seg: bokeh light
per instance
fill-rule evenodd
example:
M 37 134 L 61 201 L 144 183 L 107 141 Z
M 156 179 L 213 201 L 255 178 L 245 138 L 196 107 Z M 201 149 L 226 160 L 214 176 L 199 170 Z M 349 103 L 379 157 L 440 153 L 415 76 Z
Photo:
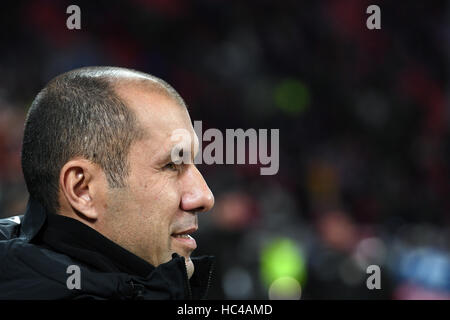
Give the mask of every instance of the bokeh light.
M 281 82 L 274 90 L 274 98 L 276 106 L 284 112 L 290 115 L 297 115 L 305 111 L 308 107 L 310 103 L 310 93 L 308 88 L 305 84 L 298 80 L 294 79 L 286 79 Z
M 270 300 L 299 300 L 301 297 L 301 292 L 302 292 L 300 283 L 295 279 L 291 277 L 281 277 L 272 282 L 269 289 L 268 294 Z
M 223 280 L 223 285 L 224 291 L 228 299 L 247 299 L 251 297 L 253 293 L 253 282 L 247 270 L 243 268 L 238 267 L 234 267 L 225 273 Z
M 294 279 L 302 286 L 306 280 L 306 263 L 302 251 L 295 242 L 287 238 L 279 238 L 270 242 L 263 248 L 261 258 L 261 274 L 263 282 L 264 282 L 268 288 L 276 280 L 287 277 Z M 286 293 L 290 292 L 291 288 L 291 284 L 289 282 L 279 280 L 282 281 L 275 287 L 279 289 L 286 285 Z

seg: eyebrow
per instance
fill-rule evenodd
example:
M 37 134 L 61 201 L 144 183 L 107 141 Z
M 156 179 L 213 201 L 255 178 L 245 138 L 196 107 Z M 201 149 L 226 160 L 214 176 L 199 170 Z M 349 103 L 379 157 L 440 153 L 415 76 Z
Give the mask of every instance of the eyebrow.
M 172 157 L 172 152 L 174 149 L 176 153 L 180 154 L 180 150 L 181 152 L 181 158 L 183 158 L 184 154 L 184 149 L 186 148 L 180 147 L 178 146 L 180 145 L 173 145 L 169 150 L 169 151 L 164 154 L 162 162 L 169 162 L 173 161 L 171 155 Z M 194 163 L 194 160 L 199 151 L 199 149 L 198 147 L 195 153 L 195 148 L 192 148 L 191 146 L 191 157 L 190 159 L 191 163 Z

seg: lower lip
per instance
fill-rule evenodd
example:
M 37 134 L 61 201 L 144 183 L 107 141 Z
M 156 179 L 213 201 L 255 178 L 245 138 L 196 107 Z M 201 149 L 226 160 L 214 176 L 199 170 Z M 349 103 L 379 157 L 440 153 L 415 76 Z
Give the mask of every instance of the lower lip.
M 197 247 L 197 245 L 195 239 L 190 236 L 187 238 L 180 237 L 176 237 L 172 236 L 172 239 L 176 240 L 179 243 L 183 246 L 192 251 L 196 249 Z

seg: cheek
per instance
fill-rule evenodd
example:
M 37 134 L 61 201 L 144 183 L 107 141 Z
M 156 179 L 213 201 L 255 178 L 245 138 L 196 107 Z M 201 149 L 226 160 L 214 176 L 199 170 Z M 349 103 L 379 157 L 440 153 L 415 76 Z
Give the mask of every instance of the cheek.
M 150 179 L 140 179 L 135 190 L 137 196 L 143 204 L 165 212 L 175 210 L 179 207 L 180 202 L 180 198 L 178 190 L 178 186 L 175 180 L 168 177 L 154 177 Z
M 171 230 L 171 226 L 178 213 L 181 199 L 176 180 L 171 178 L 171 177 L 155 175 L 151 177 L 141 177 L 135 184 L 133 188 L 134 198 L 140 209 L 139 210 L 143 216 L 145 223 L 152 228 L 153 234 L 157 234 L 164 238 Z

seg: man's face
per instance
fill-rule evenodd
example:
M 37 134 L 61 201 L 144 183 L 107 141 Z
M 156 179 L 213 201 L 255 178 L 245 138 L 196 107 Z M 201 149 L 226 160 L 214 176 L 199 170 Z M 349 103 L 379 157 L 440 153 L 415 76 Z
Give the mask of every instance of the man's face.
M 130 169 L 126 188 L 109 190 L 106 202 L 107 236 L 117 243 L 155 266 L 171 260 L 171 255 L 175 252 L 185 257 L 189 276 L 193 275 L 193 266 L 190 256 L 196 246 L 195 239 L 181 233 L 193 233 L 198 227 L 197 212 L 209 211 L 214 203 L 214 197 L 199 171 L 193 163 L 176 165 L 172 163 L 171 154 L 172 149 L 178 142 L 171 139 L 175 130 L 184 129 L 191 134 L 191 145 L 186 145 L 185 151 L 191 150 L 191 160 L 197 151 L 198 142 L 186 108 L 177 104 L 175 100 L 160 93 L 151 92 L 137 86 L 124 85 L 116 90 L 124 101 L 135 113 L 139 122 L 145 133 L 145 137 L 133 143 L 129 151 L 128 160 Z

